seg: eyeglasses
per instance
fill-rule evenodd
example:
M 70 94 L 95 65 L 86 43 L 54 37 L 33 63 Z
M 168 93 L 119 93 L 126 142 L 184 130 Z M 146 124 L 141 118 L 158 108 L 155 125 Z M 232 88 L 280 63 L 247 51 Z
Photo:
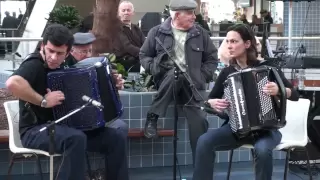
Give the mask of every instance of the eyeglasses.
M 80 50 L 75 48 L 72 50 L 82 55 L 92 54 L 90 53 L 92 53 L 92 49 L 84 50 Z

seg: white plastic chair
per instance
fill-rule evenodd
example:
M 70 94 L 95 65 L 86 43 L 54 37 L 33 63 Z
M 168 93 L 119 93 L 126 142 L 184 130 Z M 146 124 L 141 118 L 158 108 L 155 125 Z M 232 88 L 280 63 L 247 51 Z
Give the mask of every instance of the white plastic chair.
M 296 148 L 301 148 L 305 151 L 307 158 L 307 164 L 309 176 L 310 180 L 312 180 L 312 176 L 311 172 L 310 167 L 308 152 L 305 146 L 306 146 L 308 142 L 307 125 L 309 109 L 310 104 L 310 100 L 301 98 L 300 97 L 299 101 L 293 101 L 287 100 L 286 117 L 287 122 L 286 126 L 278 130 L 282 133 L 282 138 L 280 144 L 274 149 L 277 150 L 286 151 L 286 156 L 284 174 L 284 180 L 288 179 L 287 178 L 288 167 L 289 159 L 290 152 Z M 227 177 L 227 180 L 229 180 L 231 171 L 231 167 L 233 155 L 233 150 L 231 150 L 229 156 L 229 165 Z M 252 155 L 254 151 L 252 145 L 244 145 L 241 147 L 251 149 Z
M 8 177 L 10 176 L 12 168 L 14 164 L 14 162 L 17 157 L 17 156 L 22 155 L 26 158 L 34 156 L 37 160 L 37 164 L 41 180 L 43 179 L 42 170 L 39 155 L 44 155 L 50 157 L 49 153 L 45 151 L 33 149 L 24 148 L 22 145 L 19 132 L 19 103 L 18 99 L 13 101 L 8 101 L 4 103 L 4 106 L 8 121 L 9 131 L 9 146 L 10 150 L 13 154 L 10 161 L 8 172 Z M 89 160 L 88 154 L 86 151 L 86 158 L 88 169 L 88 174 L 90 179 L 94 179 L 91 168 Z M 60 156 L 62 155 L 56 154 L 53 156 Z
M 44 151 L 33 149 L 24 148 L 22 145 L 19 132 L 19 103 L 18 99 L 13 101 L 8 101 L 4 103 L 4 106 L 8 121 L 9 133 L 9 146 L 10 150 L 13 154 L 10 161 L 8 172 L 8 177 L 10 176 L 12 168 L 17 157 L 17 156 L 21 156 L 21 155 L 26 158 L 34 156 L 36 158 L 38 169 L 41 179 L 43 179 L 42 171 L 39 156 L 40 155 L 50 156 L 49 153 Z M 61 156 L 59 155 L 54 155 L 57 156 Z

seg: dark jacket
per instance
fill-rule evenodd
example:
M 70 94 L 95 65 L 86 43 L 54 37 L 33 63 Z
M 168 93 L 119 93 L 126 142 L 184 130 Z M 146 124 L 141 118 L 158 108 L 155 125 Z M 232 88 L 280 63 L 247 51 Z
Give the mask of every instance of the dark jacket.
M 139 56 L 140 48 L 144 42 L 145 38 L 141 30 L 138 25 L 134 24 L 131 24 L 131 29 L 125 25 L 122 25 L 120 28 L 119 37 L 119 41 L 116 43 L 114 43 L 114 51 L 116 56 L 120 63 L 124 66 L 127 71 L 130 69 L 131 72 L 140 72 L 140 67 Z M 131 67 L 134 66 L 133 68 Z
M 195 24 L 188 32 L 186 40 L 185 49 L 185 53 L 186 62 L 188 66 L 187 70 L 196 87 L 200 90 L 205 90 L 205 84 L 213 80 L 213 76 L 218 64 L 217 50 L 213 44 L 207 31 Z M 160 41 L 162 41 L 163 45 L 167 48 L 169 52 L 172 52 L 174 47 L 175 42 L 174 37 L 172 30 L 171 23 L 171 18 L 168 18 L 165 22 L 160 25 L 156 26 L 149 31 L 147 38 L 144 43 L 140 50 L 140 61 L 147 74 L 148 72 L 154 76 L 154 81 L 156 85 L 161 80 L 163 76 L 170 68 L 163 67 L 163 63 L 168 62 L 168 57 L 163 49 L 155 39 L 155 37 L 159 37 Z

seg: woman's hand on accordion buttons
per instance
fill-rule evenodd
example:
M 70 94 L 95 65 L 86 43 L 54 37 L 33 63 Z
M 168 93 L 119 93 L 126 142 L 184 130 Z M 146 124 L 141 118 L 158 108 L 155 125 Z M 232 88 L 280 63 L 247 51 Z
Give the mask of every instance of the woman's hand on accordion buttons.
M 273 96 L 278 95 L 279 91 L 279 89 L 278 85 L 274 82 L 269 82 L 264 86 L 263 91 L 263 92 L 269 95 Z
M 229 102 L 227 100 L 223 99 L 209 99 L 208 102 L 212 108 L 219 112 L 221 112 L 226 109 L 229 105 Z
M 61 91 L 52 91 L 49 89 L 47 89 L 47 95 L 46 93 L 45 98 L 47 102 L 46 108 L 51 108 L 58 105 L 62 104 L 63 103 L 61 102 L 65 100 L 65 96 L 63 92 Z

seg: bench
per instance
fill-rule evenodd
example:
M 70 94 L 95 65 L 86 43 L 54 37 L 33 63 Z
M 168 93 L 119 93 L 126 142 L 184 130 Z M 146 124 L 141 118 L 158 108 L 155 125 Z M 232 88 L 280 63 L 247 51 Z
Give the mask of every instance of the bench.
M 0 130 L 0 141 L 1 145 L 3 143 L 9 143 L 9 130 Z
M 128 137 L 131 138 L 143 138 L 144 136 L 143 129 L 141 128 L 130 128 L 129 130 Z M 170 137 L 174 136 L 174 131 L 169 129 L 158 129 L 158 136 L 161 137 Z M 4 143 L 8 143 L 9 141 L 9 130 L 0 130 L 0 144 Z
M 130 128 L 129 130 L 128 137 L 131 138 L 143 138 L 144 136 L 143 128 Z M 158 137 L 173 137 L 174 135 L 174 130 L 166 129 L 158 129 Z

